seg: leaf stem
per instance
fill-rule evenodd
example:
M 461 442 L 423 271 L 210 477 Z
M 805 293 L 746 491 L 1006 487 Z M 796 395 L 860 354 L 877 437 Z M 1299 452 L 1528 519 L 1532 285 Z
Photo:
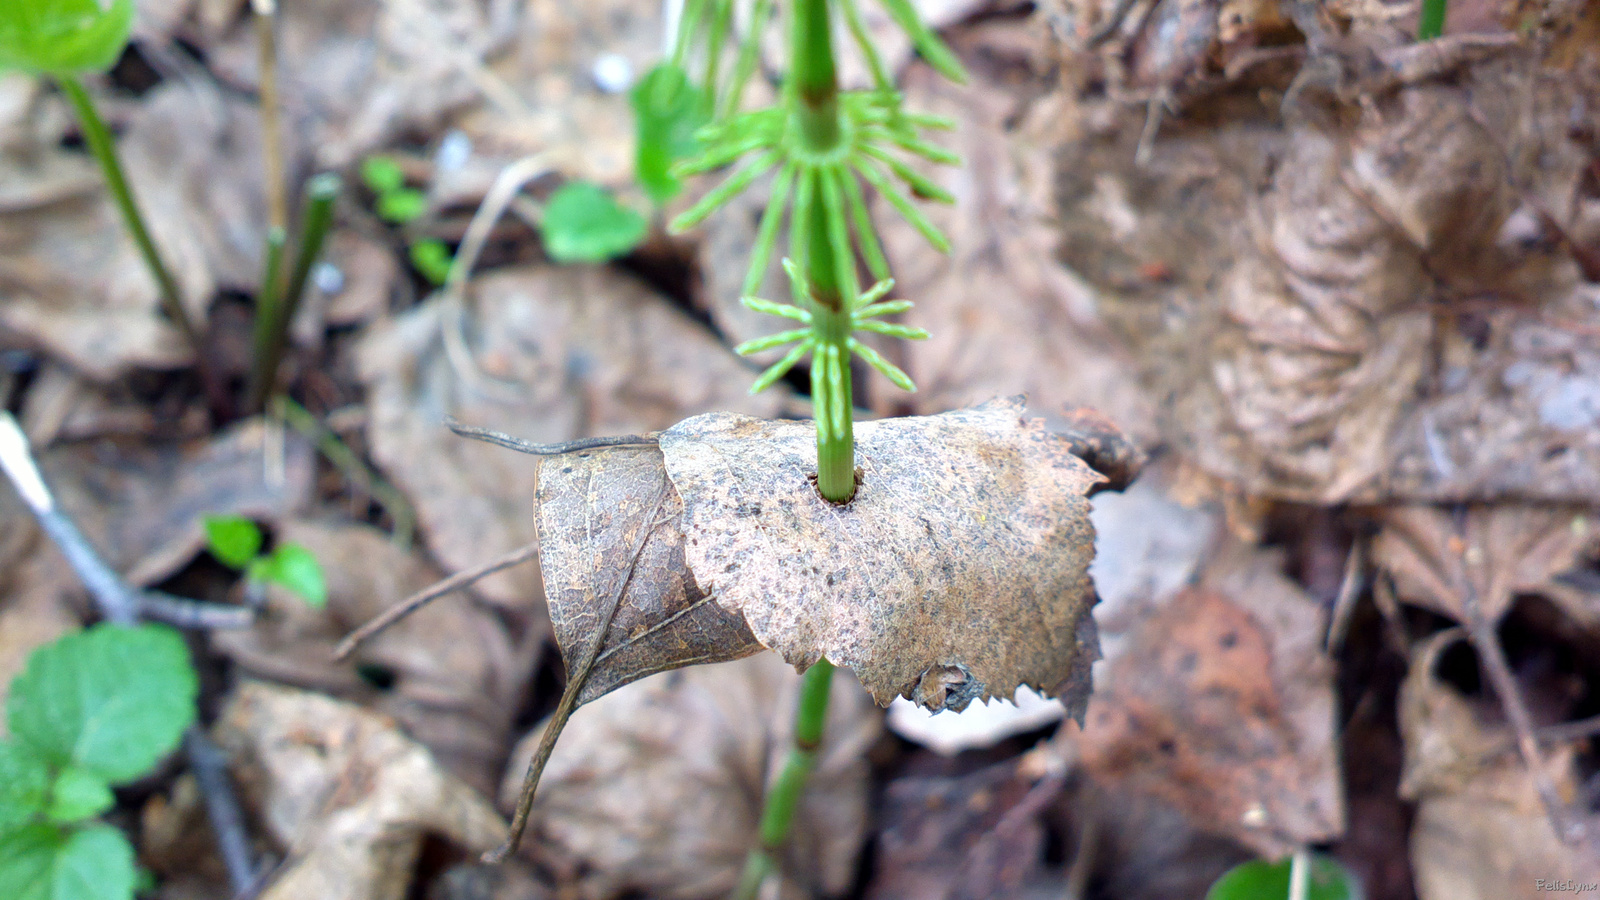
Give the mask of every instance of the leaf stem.
M 1447 7 L 1447 0 L 1422 0 L 1417 35 L 1418 41 L 1425 41 L 1437 38 L 1442 35 L 1445 22 Z
M 287 333 L 300 304 L 311 269 L 319 257 L 332 221 L 334 202 L 340 188 L 340 178 L 330 172 L 311 178 L 306 187 L 306 204 L 300 227 L 300 239 L 290 276 L 285 284 L 280 277 L 280 259 L 283 242 L 283 234 L 270 228 L 267 244 L 267 269 L 257 303 L 253 334 L 252 367 L 248 399 L 250 411 L 261 411 L 276 387 L 277 373 L 285 349 Z
M 738 900 L 753 900 L 762 882 L 777 868 L 776 861 L 786 842 L 807 781 L 814 764 L 824 728 L 835 666 L 824 658 L 809 668 L 803 675 L 793 745 L 783 768 L 767 794 L 759 829 L 759 845 L 747 858 L 746 865 L 734 897 Z
M 59 74 L 57 80 L 73 107 L 83 130 L 83 136 L 100 168 L 128 230 L 133 237 L 148 270 L 157 284 L 162 306 L 199 357 L 201 351 L 201 336 L 184 308 L 179 287 L 155 245 L 125 174 L 109 129 L 99 114 L 92 100 L 75 75 Z

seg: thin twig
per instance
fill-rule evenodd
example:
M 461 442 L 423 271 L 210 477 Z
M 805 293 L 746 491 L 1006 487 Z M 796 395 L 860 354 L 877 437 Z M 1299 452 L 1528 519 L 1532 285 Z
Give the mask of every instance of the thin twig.
M 618 609 L 635 573 L 639 559 L 650 537 L 663 521 L 657 517 L 668 493 L 664 490 L 656 497 L 649 522 L 639 529 L 638 537 L 631 553 L 627 573 L 600 614 L 599 629 L 568 674 L 568 682 L 556 709 L 547 723 L 538 746 L 525 774 L 515 813 L 505 841 L 500 847 L 483 855 L 482 861 L 488 864 L 499 864 L 517 849 L 528 822 L 537 786 L 559 735 L 574 711 Z
M 286 232 L 288 227 L 288 200 L 277 84 L 276 17 L 276 0 L 252 0 L 258 51 L 258 74 L 260 113 L 263 135 L 262 141 L 268 206 L 268 228 Z
M 654 434 L 613 436 L 582 438 L 560 443 L 543 444 L 530 442 L 504 433 L 481 427 L 465 425 L 448 418 L 445 423 L 455 434 L 536 456 L 553 456 L 588 450 L 624 447 L 659 446 L 659 437 Z
M 488 563 L 453 575 L 434 584 L 403 600 L 351 633 L 336 646 L 333 656 L 334 660 L 344 660 L 362 643 L 414 612 L 433 600 L 467 586 L 484 577 L 537 556 L 539 543 L 532 542 Z
M 1311 862 L 1310 853 L 1306 847 L 1302 846 L 1296 848 L 1291 859 L 1288 900 L 1307 900 Z
M 138 614 L 141 619 L 161 622 L 187 630 L 235 630 L 251 627 L 256 619 L 255 610 L 244 606 L 210 603 L 169 595 L 158 591 L 145 589 L 138 592 Z
M 104 619 L 122 626 L 134 626 L 148 607 L 152 593 L 131 586 L 104 562 L 73 522 L 57 506 L 28 448 L 26 437 L 9 411 L 0 410 L 0 464 L 46 533 L 51 537 L 85 586 Z M 184 734 L 184 749 L 206 801 L 208 814 L 235 892 L 242 892 L 254 884 L 256 875 L 238 801 L 227 780 L 225 762 L 198 725 L 191 725 Z
M 279 394 L 273 406 L 274 413 L 291 427 L 315 443 L 318 449 L 343 475 L 380 504 L 392 519 L 392 540 L 398 547 L 409 548 L 414 533 L 415 513 L 405 495 L 369 467 L 330 429 L 303 407 L 285 395 Z

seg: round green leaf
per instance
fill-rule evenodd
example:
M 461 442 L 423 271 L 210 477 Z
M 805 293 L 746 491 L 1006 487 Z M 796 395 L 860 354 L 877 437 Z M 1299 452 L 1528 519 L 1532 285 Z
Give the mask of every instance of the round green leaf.
M 249 519 L 235 515 L 206 515 L 203 520 L 208 549 L 215 558 L 234 569 L 241 569 L 257 556 L 262 545 L 263 536 L 259 527 Z
M 108 70 L 119 58 L 127 43 L 132 26 L 135 8 L 133 0 L 111 0 L 103 5 L 101 0 L 3 0 L 0 4 L 0 70 L 13 68 L 59 75 Z
M 111 785 L 141 777 L 178 744 L 182 734 L 195 718 L 198 686 L 183 639 L 169 627 L 151 625 L 129 628 L 103 623 L 85 631 L 70 634 L 33 652 L 23 672 L 12 684 L 7 707 L 11 735 L 55 767 L 75 767 L 95 774 Z
M 54 865 L 58 854 L 66 845 L 66 836 L 56 826 L 36 824 L 8 831 L 0 828 L 0 896 L 13 900 L 53 900 L 50 891 Z
M 376 208 L 378 215 L 387 222 L 401 224 L 417 219 L 426 211 L 428 202 L 425 194 L 417 189 L 409 188 L 400 188 L 380 194 Z
M 0 740 L 0 832 L 22 825 L 42 811 L 46 804 L 50 786 L 50 777 L 48 765 L 28 747 L 15 741 Z
M 404 174 L 398 163 L 392 158 L 382 155 L 369 157 L 363 160 L 360 167 L 360 173 L 363 181 L 372 192 L 380 195 L 400 189 L 404 186 Z
M 565 184 L 551 196 L 544 209 L 542 228 L 545 249 L 551 258 L 561 263 L 602 262 L 630 252 L 645 237 L 647 226 L 644 217 L 637 212 L 619 204 L 608 191 L 590 182 L 577 181 Z
M 68 824 L 97 816 L 114 806 L 115 799 L 109 786 L 104 779 L 93 773 L 74 767 L 68 767 L 60 772 L 51 788 L 49 804 L 45 814 L 53 821 L 62 824 Z
M 50 900 L 131 900 L 136 878 L 133 849 L 123 834 L 112 826 L 96 825 L 72 833 L 56 853 L 52 863 L 48 887 Z
M 1285 900 L 1289 894 L 1291 859 L 1285 859 L 1277 862 L 1253 861 L 1235 866 L 1214 883 L 1206 895 L 1206 900 Z M 1312 854 L 1306 900 L 1360 900 L 1363 896 L 1359 881 L 1337 861 L 1319 854 Z
M 291 543 L 281 545 L 272 553 L 262 574 L 265 579 L 281 585 L 301 597 L 313 609 L 322 609 L 327 603 L 327 588 L 322 568 L 310 551 L 301 545 Z
M 443 285 L 447 279 L 452 263 L 452 253 L 441 240 L 429 238 L 418 241 L 409 247 L 409 256 L 414 268 L 435 286 Z
M 705 92 L 694 87 L 682 70 L 664 62 L 647 73 L 633 89 L 630 96 L 636 123 L 636 177 L 654 203 L 661 204 L 675 196 L 682 187 L 682 181 L 670 172 L 674 164 L 693 155 L 699 148 L 694 134 L 706 121 L 704 100 Z

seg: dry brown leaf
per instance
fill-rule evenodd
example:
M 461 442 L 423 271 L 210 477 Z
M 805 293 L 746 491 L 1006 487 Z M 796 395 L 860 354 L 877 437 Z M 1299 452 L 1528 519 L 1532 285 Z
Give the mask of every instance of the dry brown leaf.
M 598 699 L 574 715 L 556 746 L 533 807 L 532 835 L 522 848 L 582 900 L 610 900 L 634 891 L 663 900 L 706 900 L 728 896 L 755 841 L 764 788 L 781 768 L 787 752 L 800 677 L 771 654 L 659 674 Z M 881 716 L 847 672 L 836 672 L 823 741 L 782 862 L 786 898 L 837 895 L 850 886 L 867 822 L 868 768 L 862 752 L 880 735 Z M 524 767 L 537 741 L 536 732 L 514 754 L 501 795 L 508 804 L 516 797 Z
M 1337 745 L 1333 731 L 1332 663 L 1321 650 L 1322 615 L 1318 605 L 1278 571 L 1277 559 L 1236 547 L 1215 556 L 1200 587 L 1186 588 L 1164 601 L 1138 624 L 1107 669 L 1106 682 L 1091 700 L 1085 728 L 1072 738 L 1087 769 L 1108 786 L 1154 796 L 1180 809 L 1196 828 L 1229 835 L 1268 857 L 1340 834 L 1344 828 Z
M 267 900 L 286 900 L 315 897 L 331 900 L 399 900 L 406 898 L 421 842 L 428 835 L 441 836 L 469 852 L 485 852 L 503 839 L 506 827 L 491 805 L 470 787 L 441 770 L 429 751 L 401 735 L 392 719 L 321 695 L 247 681 L 226 706 L 215 729 L 217 743 L 230 753 L 243 793 L 257 807 L 273 840 L 287 851 L 287 857 L 261 896 Z
M 1537 593 L 1556 576 L 1572 569 L 1587 551 L 1600 544 L 1600 532 L 1589 509 L 1503 505 L 1465 509 L 1458 515 L 1442 509 L 1420 506 L 1390 508 L 1382 513 L 1383 528 L 1373 546 L 1375 561 L 1390 574 L 1400 599 L 1420 605 L 1461 624 L 1498 623 L 1518 593 Z
M 570 670 L 589 653 L 594 641 L 602 642 L 578 699 L 583 704 L 639 678 L 684 666 L 734 660 L 763 650 L 742 617 L 706 595 L 684 565 L 683 502 L 667 477 L 660 450 L 651 446 L 572 453 L 546 462 L 541 473 L 537 511 L 541 541 L 541 565 L 552 626 Z
M 918 303 L 904 320 L 931 333 L 931 339 L 884 349 L 900 358 L 920 390 L 910 398 L 886 388 L 872 392 L 881 410 L 907 402 L 918 412 L 931 413 L 1023 391 L 1037 409 L 1090 406 L 1101 410 L 1141 441 L 1154 434 L 1154 410 L 1135 380 L 1136 367 L 1097 318 L 1092 290 L 1054 259 L 1058 234 L 1049 197 L 1049 170 L 1055 152 L 1046 140 L 1016 122 L 1028 114 L 1009 70 L 991 73 L 990 42 L 1004 58 L 1015 25 L 993 24 L 975 27 L 957 47 L 977 73 L 969 86 L 953 85 L 926 66 L 912 66 L 905 76 L 906 108 L 953 118 L 959 123 L 954 133 L 935 133 L 931 139 L 964 157 L 961 167 L 922 166 L 923 173 L 956 195 L 955 205 L 923 204 L 924 213 L 951 239 L 952 254 L 942 255 L 880 198 L 874 205 L 884 247 L 897 281 L 895 293 Z
M 63 511 L 70 516 L 108 563 L 136 585 L 150 585 L 176 572 L 204 547 L 203 516 L 235 514 L 273 523 L 301 507 L 309 497 L 314 460 L 308 442 L 293 432 L 269 431 L 260 420 L 246 420 L 211 438 L 183 443 L 104 440 L 56 447 L 40 454 L 40 466 Z M 269 459 L 282 462 L 269 468 Z
M 392 715 L 411 737 L 430 749 L 449 771 L 487 794 L 497 781 L 511 725 L 536 656 L 533 651 L 513 645 L 501 621 L 481 605 L 462 600 L 434 604 L 405 619 L 363 644 L 350 661 L 334 663 L 331 650 L 347 631 L 438 580 L 437 573 L 413 554 L 397 547 L 375 528 L 348 524 L 323 524 L 296 520 L 283 523 L 275 530 L 277 543 L 295 542 L 312 550 L 324 572 L 328 593 L 327 606 L 319 611 L 280 590 L 270 590 L 265 619 L 249 630 L 214 633 L 213 644 L 250 675 L 365 702 L 377 711 Z M 361 669 L 381 674 L 388 684 L 376 690 L 360 677 Z
M 1153 394 L 1172 398 L 1162 430 L 1202 466 L 1257 493 L 1316 503 L 1368 500 L 1600 499 L 1599 359 L 1592 340 L 1595 292 L 1570 248 L 1591 242 L 1600 207 L 1581 186 L 1591 152 L 1574 134 L 1588 133 L 1600 104 L 1600 59 L 1557 74 L 1495 42 L 1412 45 L 1365 31 L 1318 49 L 1294 81 L 1279 76 L 1270 89 L 1289 92 L 1281 110 L 1251 85 L 1194 98 L 1177 113 L 1118 105 L 1085 85 L 1061 100 L 1072 140 L 1061 155 L 1059 192 L 1068 262 L 1098 288 L 1101 311 L 1140 355 Z
M 767 422 L 737 415 L 709 414 L 681 422 L 660 436 L 668 474 L 684 503 L 685 560 L 700 589 L 745 618 L 756 638 L 802 670 L 822 658 L 852 669 L 881 705 L 904 695 L 931 709 L 961 709 L 974 699 L 1011 696 L 1021 683 L 1061 697 L 1071 711 L 1087 695 L 1087 667 L 1098 655 L 1089 608 L 1095 600 L 1086 570 L 1093 551 L 1087 496 L 1105 478 L 1072 454 L 1070 442 L 1050 433 L 1039 420 L 1023 419 L 1021 402 L 1013 399 L 937 416 L 860 422 L 855 431 L 860 486 L 846 507 L 824 502 L 810 480 L 816 464 L 814 425 L 801 422 Z
M 594 434 L 636 433 L 663 428 L 686 415 L 713 407 L 770 416 L 784 400 L 783 390 L 747 397 L 751 372 L 697 325 L 639 282 L 609 267 L 525 266 L 483 277 L 472 286 L 472 314 L 460 318 L 442 295 L 369 332 L 358 353 L 370 404 L 368 435 L 375 459 L 414 503 L 427 544 L 448 571 L 461 571 L 533 542 L 537 461 L 455 436 L 442 425 L 446 418 L 507 431 L 529 440 L 548 443 Z M 488 577 L 477 588 L 498 603 L 526 604 L 539 595 L 538 578 L 529 567 Z M 449 335 L 458 327 L 464 332 L 465 358 L 452 360 Z
M 1007 900 L 1038 895 L 1046 837 L 1040 814 L 1061 794 L 1064 780 L 1060 773 L 1030 771 L 1030 757 L 1021 757 L 962 776 L 910 776 L 892 781 L 885 790 L 877 863 L 868 900 Z
M 461 0 L 312 0 L 282 4 L 277 15 L 280 91 L 286 135 L 295 142 L 288 150 L 291 159 L 311 158 L 318 168 L 344 168 L 408 132 L 432 133 L 449 113 L 477 100 L 483 58 L 500 40 L 481 3 Z M 256 91 L 258 51 L 253 17 L 237 18 L 227 37 L 210 50 L 207 63 L 223 80 Z
M 1533 777 L 1514 751 L 1514 739 L 1508 726 L 1485 724 L 1469 702 L 1434 673 L 1439 653 L 1462 636 L 1454 630 L 1437 634 L 1414 649 L 1411 667 L 1400 696 L 1400 725 L 1407 755 L 1400 792 L 1418 805 L 1411 833 L 1411 855 L 1419 900 L 1487 900 L 1538 894 L 1537 880 L 1597 883 L 1600 877 L 1600 818 L 1588 814 L 1588 844 L 1566 845 L 1556 835 Z M 1556 746 L 1546 759 L 1547 777 L 1568 797 L 1577 790 L 1576 747 L 1571 742 Z

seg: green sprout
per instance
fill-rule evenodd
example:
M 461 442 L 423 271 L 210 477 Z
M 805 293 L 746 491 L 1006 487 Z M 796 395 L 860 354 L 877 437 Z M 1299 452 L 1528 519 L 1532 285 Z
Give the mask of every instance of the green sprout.
M 63 637 L 34 651 L 11 687 L 5 708 L 9 737 L 0 740 L 0 896 L 68 900 L 132 900 L 139 879 L 132 848 L 122 832 L 98 819 L 115 805 L 112 787 L 142 778 L 177 747 L 184 732 L 195 719 L 198 682 L 182 637 L 168 627 L 101 625 Z
M 1335 859 L 1319 854 L 1300 852 L 1291 857 L 1274 862 L 1254 860 L 1233 867 L 1217 880 L 1207 892 L 1205 900 L 1360 900 L 1363 894 L 1359 880 Z
M 648 226 L 643 216 L 634 210 L 622 205 L 604 188 L 587 181 L 573 181 L 563 185 L 552 194 L 543 208 L 541 230 L 546 252 L 558 263 L 595 263 L 602 262 L 630 253 L 646 236 Z
M 275 583 L 297 595 L 311 608 L 320 609 L 326 606 L 328 594 L 323 570 L 311 552 L 303 546 L 295 543 L 283 543 L 276 546 L 270 554 L 261 554 L 264 538 L 261 528 L 248 518 L 232 515 L 205 516 L 203 523 L 209 551 L 216 559 L 232 569 L 243 571 L 248 582 L 260 585 Z

